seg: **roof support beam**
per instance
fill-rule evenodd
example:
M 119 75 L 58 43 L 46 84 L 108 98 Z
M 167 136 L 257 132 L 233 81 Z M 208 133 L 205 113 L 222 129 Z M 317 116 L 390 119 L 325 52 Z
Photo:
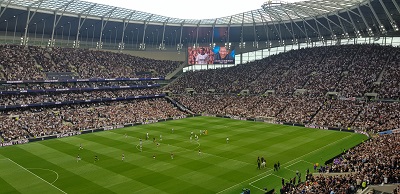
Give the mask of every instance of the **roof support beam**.
M 287 30 L 291 35 L 293 40 L 294 40 L 296 39 L 294 35 L 294 32 L 290 30 L 286 24 L 279 15 L 276 11 L 276 9 L 273 10 L 273 11 L 275 15 L 279 20 L 279 23 L 283 24 Z
M 169 19 L 168 17 L 163 24 L 163 30 L 161 42 L 159 46 L 159 50 L 165 50 L 165 42 L 164 40 L 165 36 L 166 24 L 168 23 Z
M 308 37 L 307 42 L 308 43 L 311 39 L 308 35 L 306 27 L 305 23 L 306 24 L 316 33 L 318 33 L 318 31 L 313 28 L 315 27 L 313 27 L 302 17 L 296 12 L 298 10 L 293 10 L 292 8 L 292 10 L 297 16 L 303 20 L 303 25 L 305 30 L 304 30 L 306 33 L 306 37 Z M 305 13 L 310 16 L 308 17 L 312 17 L 315 21 L 316 20 L 315 17 L 312 16 L 308 13 Z M 304 10 L 300 9 L 301 11 L 305 12 Z M 287 5 L 289 6 L 287 7 L 293 7 L 291 6 Z M 297 6 L 296 8 L 298 8 Z M 320 37 L 320 34 L 319 35 Z
M 242 15 L 241 31 L 240 39 L 240 43 L 239 47 L 241 48 L 245 48 L 245 44 L 243 39 L 244 29 L 244 12 Z
M 232 16 L 231 17 L 229 20 L 228 27 L 228 43 L 230 40 L 230 35 L 229 35 L 231 30 Z M 217 19 L 215 19 L 215 23 L 217 23 Z
M 92 5 L 80 13 L 77 15 L 79 15 L 78 22 L 76 37 L 74 45 L 74 48 L 79 48 L 80 42 L 79 44 L 79 40 L 80 30 L 87 18 L 91 11 L 97 4 L 92 4 Z M 85 14 L 85 17 L 82 22 L 82 14 L 86 13 L 87 11 L 87 14 Z
M 261 17 L 263 25 L 264 30 L 266 35 L 267 41 L 264 43 L 266 43 L 266 47 L 269 48 L 273 45 L 272 44 L 270 41 L 269 36 L 269 30 L 267 22 L 264 17 L 264 15 L 260 12 L 262 11 L 258 11 Z
M 323 41 L 324 39 L 325 38 L 321 35 L 320 30 L 318 26 L 319 21 L 315 19 L 315 21 L 314 19 L 315 23 L 318 35 L 318 39 L 319 41 Z
M 368 6 L 372 12 L 375 18 L 379 25 L 379 29 L 381 33 L 382 34 L 386 34 L 386 32 L 387 32 L 385 28 L 381 22 L 375 11 L 370 2 L 369 0 L 368 2 Z
M 308 6 L 307 7 L 312 9 L 316 11 L 318 14 L 323 16 L 327 14 L 327 12 L 326 13 L 322 13 L 320 12 L 321 8 L 323 11 L 324 9 L 329 12 L 330 13 L 334 14 L 335 15 L 339 18 L 339 20 L 341 19 L 345 21 L 350 24 L 352 24 L 344 18 L 339 15 L 335 10 L 326 10 L 326 8 L 325 8 L 320 4 L 313 4 L 308 1 L 305 1 L 300 4 L 304 4 Z M 344 29 L 343 27 L 342 25 L 342 29 Z M 316 7 L 317 6 L 319 7 Z
M 349 36 L 347 30 L 345 29 L 343 24 L 342 21 L 338 15 L 335 16 L 338 16 L 338 19 L 341 27 L 343 31 L 344 38 L 349 38 Z
M 121 42 L 118 48 L 120 49 L 120 51 L 124 49 L 125 44 L 124 42 L 125 32 L 128 25 L 131 19 L 133 14 L 136 11 L 132 11 L 128 16 L 123 19 L 123 28 L 122 33 Z M 111 13 L 112 13 L 111 11 L 110 15 L 111 17 Z M 98 45 L 97 47 L 99 47 Z M 102 27 L 103 29 L 103 26 Z M 102 35 L 102 32 L 101 33 Z
M 335 1 L 332 2 L 335 3 L 335 4 L 343 9 L 347 10 L 347 13 L 350 19 L 351 23 L 353 26 L 354 32 L 356 36 L 357 37 L 361 37 L 361 33 L 354 21 L 353 17 L 351 16 L 350 12 L 359 17 L 363 17 L 362 16 L 351 10 L 346 7 L 342 6 L 342 5 Z
M 27 36 L 29 24 L 37 12 L 39 8 L 43 2 L 45 0 L 41 0 L 37 2 L 38 4 L 35 10 L 32 15 L 33 16 L 30 16 L 30 12 L 31 6 L 33 6 L 36 2 L 31 4 L 28 8 L 27 20 L 26 22 L 24 36 L 23 35 L 22 45 L 26 46 L 28 41 L 27 38 Z
M 58 8 L 54 11 L 54 16 L 52 32 L 49 46 L 53 47 L 55 43 L 54 36 L 54 34 L 56 27 L 59 23 L 65 12 L 65 11 L 71 3 L 72 3 L 76 0 L 72 0 L 68 2 Z M 60 8 L 64 8 L 59 18 L 57 20 L 57 10 L 62 9 Z
M 279 43 L 281 43 L 282 39 L 281 33 L 276 26 L 275 22 L 273 21 L 277 18 L 273 18 L 270 13 L 270 8 L 268 7 L 267 9 L 263 8 L 266 10 L 264 10 L 267 14 L 268 12 L 268 14 L 273 25 L 277 34 L 274 35 L 277 36 L 279 35 L 278 40 L 279 38 Z
M 396 8 L 399 13 L 400 13 L 400 8 L 397 2 L 395 1 L 397 0 L 392 0 L 392 1 Z M 0 16 L 1 16 L 1 15 L 0 14 Z
M 353 26 L 354 32 L 356 36 L 357 37 L 361 37 L 361 35 L 360 31 L 357 27 L 349 11 L 347 11 L 349 17 Z
M 336 40 L 337 36 L 336 35 L 332 29 L 332 27 L 330 21 L 331 20 L 329 20 L 326 18 L 325 18 L 327 21 L 329 29 L 331 33 L 331 39 Z
M 201 20 L 199 20 L 198 24 L 197 22 L 196 33 L 196 38 L 194 47 L 197 48 L 199 46 L 198 43 L 199 28 L 199 27 Z
M 348 8 L 341 5 L 337 2 L 335 1 L 332 2 L 334 3 L 341 8 L 347 10 L 347 11 L 352 13 L 358 16 L 359 17 L 360 17 L 362 16 L 357 13 L 349 9 Z
M 254 15 L 252 10 L 251 12 L 253 23 L 253 34 L 254 38 L 253 47 L 258 48 L 258 40 L 257 36 L 258 37 L 256 29 L 256 23 L 254 19 Z
M 372 31 L 372 29 L 369 25 L 364 16 L 360 8 L 361 4 L 360 3 L 358 7 L 357 5 L 357 9 L 360 14 L 363 21 L 367 28 L 368 29 L 366 29 L 369 36 L 373 36 L 374 35 Z
M 330 25 L 329 22 L 333 23 L 333 24 L 342 29 L 343 33 L 346 33 L 346 31 L 343 26 L 344 25 L 340 25 L 340 26 L 328 18 L 325 14 L 326 13 L 321 13 L 318 8 L 313 7 L 309 4 L 307 4 L 307 5 L 321 16 L 325 18 L 328 22 L 329 26 Z M 332 35 L 333 33 L 332 29 L 333 28 L 329 27 L 329 29 L 324 25 L 317 20 L 316 17 L 313 16 L 308 12 L 303 9 L 300 8 L 300 10 L 301 10 L 311 17 L 318 23 L 323 27 L 329 31 L 330 31 Z M 319 34 L 320 38 L 322 38 L 321 34 Z M 303 3 L 305 3 L 304 1 Z M 340 19 L 339 20 L 340 22 Z
M 1 10 L 1 5 L 0 8 L 1 12 L 0 13 L 0 18 L 4 13 L 5 11 L 8 7 L 11 2 L 11 0 L 8 0 L 8 1 L 7 5 L 2 9 L 4 10 Z M 3 0 L 0 2 L 0 5 L 5 1 Z
M 120 53 L 123 49 L 124 50 L 125 45 L 124 41 L 125 33 L 127 27 L 129 23 L 129 20 L 123 19 L 123 27 L 122 31 L 121 42 L 119 44 L 118 48 L 120 51 Z
M 386 6 L 385 5 L 382 0 L 379 0 L 380 3 L 385 11 L 386 14 L 390 21 L 392 28 L 396 31 L 400 30 L 399 29 L 397 26 L 396 22 L 394 21 Z
M 146 30 L 148 26 L 149 22 L 149 21 L 153 15 L 152 13 L 149 17 L 144 20 L 144 27 L 143 31 L 142 42 L 139 47 L 140 50 L 144 50 L 146 49 L 145 42 Z
M 212 29 L 211 35 L 212 37 L 210 47 L 213 48 L 214 46 L 214 33 L 215 27 L 217 20 L 218 19 L 215 19 L 213 24 Z M 229 34 L 229 32 L 227 33 Z M 227 36 L 229 37 L 229 35 Z
M 300 31 L 305 35 L 307 39 L 309 38 L 305 32 L 299 27 L 301 26 L 298 26 L 296 22 L 293 21 L 293 20 L 287 11 L 285 7 L 284 9 L 283 5 L 282 7 L 280 7 L 281 9 L 289 18 L 291 20 L 292 28 L 293 33 L 294 33 L 293 24 L 295 24 Z M 303 20 L 304 20 L 301 16 L 300 18 Z
M 179 42 L 179 44 L 177 46 L 178 53 L 180 53 L 180 49 L 181 50 L 183 46 L 182 42 L 183 28 L 183 27 L 185 20 L 181 23 L 180 35 Z
M 102 22 L 100 30 L 99 42 L 97 44 L 96 48 L 98 49 L 102 49 L 102 44 L 103 46 L 102 40 L 103 32 L 112 14 L 115 10 L 117 8 L 115 8 L 111 10 L 105 14 L 100 18 L 102 18 Z M 134 12 L 131 12 L 129 18 L 131 18 L 133 14 L 136 11 L 132 11 Z M 107 20 L 104 20 L 105 17 L 107 17 Z M 124 22 L 126 19 L 125 17 Z
M 343 25 L 341 19 L 351 24 L 351 23 L 344 18 L 339 15 L 335 11 L 329 10 L 327 10 L 319 4 L 312 4 L 309 2 L 303 2 L 300 4 L 305 5 L 309 8 L 312 9 L 320 15 L 337 26 L 342 29 L 342 31 L 346 38 L 348 35 L 347 31 Z M 332 13 L 337 16 L 340 24 L 340 26 L 338 25 L 327 17 L 326 13 L 322 13 L 320 12 L 321 8 L 323 10 L 325 9 L 327 12 Z M 327 29 L 325 26 L 320 23 L 320 25 L 324 26 Z M 314 19 L 316 20 L 315 16 Z M 319 7 L 316 7 L 317 6 Z M 332 34 L 332 31 L 331 32 Z
M 350 24 L 353 24 L 346 19 L 342 17 L 336 12 L 331 12 L 339 18 L 340 21 L 340 19 Z

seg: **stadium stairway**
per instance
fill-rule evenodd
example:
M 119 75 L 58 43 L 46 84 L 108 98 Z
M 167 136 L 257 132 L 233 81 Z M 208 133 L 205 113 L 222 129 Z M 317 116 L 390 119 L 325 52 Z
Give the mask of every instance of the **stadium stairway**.
M 188 65 L 184 64 L 181 64 L 178 68 L 171 73 L 166 76 L 165 78 L 165 82 L 163 86 L 164 87 L 165 87 L 175 82 L 176 80 L 177 82 L 177 78 L 181 76 L 184 73 L 182 69 Z
M 351 62 L 351 64 L 349 66 L 354 63 L 355 60 L 357 55 L 359 54 L 362 48 L 361 45 L 357 50 L 357 51 L 353 56 Z
M 347 75 L 348 74 L 344 74 L 344 72 L 348 72 L 348 71 L 352 65 L 353 65 L 356 58 L 356 57 L 360 51 L 361 49 L 361 48 L 360 46 L 357 50 L 357 51 L 352 57 L 351 63 L 346 67 L 348 68 L 343 68 L 338 82 L 335 84 L 335 88 L 334 91 L 337 92 L 338 92 L 337 90 L 339 85 Z
M 382 81 L 383 77 L 386 72 L 386 69 L 391 60 L 397 55 L 397 51 L 396 53 L 393 53 L 392 55 L 388 57 L 385 63 L 384 67 L 380 73 L 378 77 L 376 82 L 380 83 Z
M 308 84 L 309 86 L 309 81 L 310 81 L 312 76 L 314 75 L 312 74 L 308 75 L 307 74 L 307 79 L 302 86 L 302 88 L 305 88 Z M 316 63 L 323 64 L 323 61 L 327 58 L 326 49 L 325 50 L 323 53 L 323 57 L 322 55 L 321 59 Z M 294 92 L 291 94 L 294 95 Z M 318 73 L 320 72 L 315 72 Z
M 1 71 L 0 74 L 0 79 L 4 79 L 4 75 Z M 0 70 L 4 69 L 2 65 L 0 65 Z
M 183 105 L 178 102 L 170 97 L 169 96 L 165 96 L 166 99 L 172 103 L 182 111 L 186 112 L 193 115 L 196 114 L 190 110 Z
M 358 110 L 358 113 L 354 118 L 349 125 L 350 126 L 354 126 L 354 124 L 361 115 L 362 112 L 363 114 L 364 110 L 360 110 L 359 112 Z M 366 103 L 363 103 L 363 106 L 366 106 Z
M 319 112 L 323 107 L 325 103 L 327 100 L 326 100 L 322 103 L 324 104 L 321 104 L 315 113 L 311 115 L 309 122 L 311 123 L 312 122 L 314 118 Z
M 186 63 L 182 63 L 179 67 L 165 77 L 166 80 L 170 80 L 172 78 L 177 74 L 182 71 L 184 67 L 188 66 L 187 65 Z
M 390 56 L 388 58 L 385 63 L 384 67 L 380 73 L 378 77 L 376 82 L 381 83 L 382 80 L 384 75 L 387 73 L 387 64 L 391 62 L 390 61 L 398 54 L 396 53 L 398 52 L 394 53 Z

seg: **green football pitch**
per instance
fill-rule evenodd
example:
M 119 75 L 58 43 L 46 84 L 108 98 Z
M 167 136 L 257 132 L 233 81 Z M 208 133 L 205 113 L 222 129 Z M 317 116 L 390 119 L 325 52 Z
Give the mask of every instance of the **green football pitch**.
M 289 126 L 268 124 L 260 122 L 244 121 L 210 117 L 194 117 L 179 120 L 175 120 L 69 137 L 0 148 L 0 183 L 1 193 L 138 193 L 142 194 L 151 193 L 241 193 L 243 188 L 248 188 L 253 193 L 262 193 L 264 188 L 273 189 L 280 189 L 282 177 L 287 180 L 294 177 L 297 170 L 301 173 L 303 180 L 307 168 L 313 173 L 313 163 L 323 164 L 327 160 L 336 156 L 344 150 L 353 147 L 368 138 L 363 135 L 344 132 L 323 130 Z M 257 169 L 257 156 L 266 158 L 266 167 L 262 169 Z M 273 165 L 279 161 L 281 165 L 279 171 L 273 171 Z M 194 138 L 190 140 L 190 132 L 200 136 L 197 142 Z M 200 130 L 208 130 L 208 135 L 200 135 Z M 153 137 L 159 142 L 159 146 L 153 142 Z M 142 152 L 139 145 L 140 137 L 142 141 Z M 149 133 L 150 139 L 146 140 L 146 133 Z M 77 160 L 78 154 L 82 160 Z M 98 161 L 93 160 L 98 155 Z M 229 136 L 229 143 L 225 140 Z M 84 149 L 79 149 L 81 144 Z M 125 159 L 121 160 L 124 153 Z

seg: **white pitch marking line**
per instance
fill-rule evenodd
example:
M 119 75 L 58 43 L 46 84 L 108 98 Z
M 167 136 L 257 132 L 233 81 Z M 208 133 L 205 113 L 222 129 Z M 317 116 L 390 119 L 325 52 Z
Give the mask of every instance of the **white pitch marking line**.
M 263 178 L 267 177 L 273 174 L 271 173 L 266 175 L 265 176 L 258 179 L 249 183 L 250 184 L 251 184 L 260 180 Z M 270 171 L 273 169 L 268 170 Z
M 63 193 L 67 194 L 67 193 L 54 185 L 45 180 L 32 172 L 27 169 L 14 161 L 8 158 L 7 158 L 8 160 L 17 165 L 21 168 L 25 170 L 35 176 L 48 184 L 52 186 Z
M 304 160 L 300 160 L 298 161 L 297 161 L 291 164 L 286 166 L 285 168 L 289 167 L 302 161 Z
M 253 187 L 262 191 L 266 191 L 265 190 L 253 185 L 252 183 L 256 182 L 254 181 L 248 184 Z M 272 174 L 269 174 L 265 176 L 265 177 L 273 175 L 271 176 L 275 176 L 279 178 L 285 178 L 280 176 L 270 173 Z
M 259 190 L 264 191 L 265 191 L 265 190 L 251 184 L 248 184 L 251 186 Z
M 351 135 L 346 137 L 345 138 L 339 139 L 326 145 L 308 153 L 303 155 L 288 162 L 282 165 L 284 165 L 288 163 L 290 163 L 304 157 L 305 156 L 310 155 L 310 154 L 318 151 L 324 148 L 332 145 L 335 144 L 340 141 L 347 139 L 351 137 Z M 217 194 L 224 192 L 228 190 L 252 179 L 269 172 L 271 170 L 269 170 L 265 172 L 257 175 L 241 182 L 231 186 L 223 190 L 218 192 Z M 265 177 L 265 176 L 263 177 L 257 180 L 257 181 Z
M 270 174 L 279 178 L 285 178 L 274 174 Z
M 285 167 L 285 169 L 292 172 L 297 172 L 295 171 Z
M 52 184 L 58 180 L 59 176 L 59 174 L 55 171 L 50 169 L 38 168 L 26 168 L 29 169 L 34 169 L 45 170 L 50 171 L 56 174 L 57 177 L 56 178 L 53 182 L 50 183 Z

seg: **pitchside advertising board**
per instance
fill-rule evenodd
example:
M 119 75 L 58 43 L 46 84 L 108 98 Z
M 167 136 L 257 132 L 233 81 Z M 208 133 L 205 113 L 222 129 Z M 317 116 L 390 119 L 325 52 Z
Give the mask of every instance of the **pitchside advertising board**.
M 207 64 L 235 64 L 235 48 L 233 47 L 219 46 L 215 46 L 214 48 L 208 47 L 203 47 L 199 46 L 201 47 L 188 47 L 188 64 L 191 65 L 195 65 L 200 64 L 198 65 Z
M 386 131 L 380 132 L 379 131 L 379 135 L 394 134 L 400 133 L 400 128 L 396 129 Z

